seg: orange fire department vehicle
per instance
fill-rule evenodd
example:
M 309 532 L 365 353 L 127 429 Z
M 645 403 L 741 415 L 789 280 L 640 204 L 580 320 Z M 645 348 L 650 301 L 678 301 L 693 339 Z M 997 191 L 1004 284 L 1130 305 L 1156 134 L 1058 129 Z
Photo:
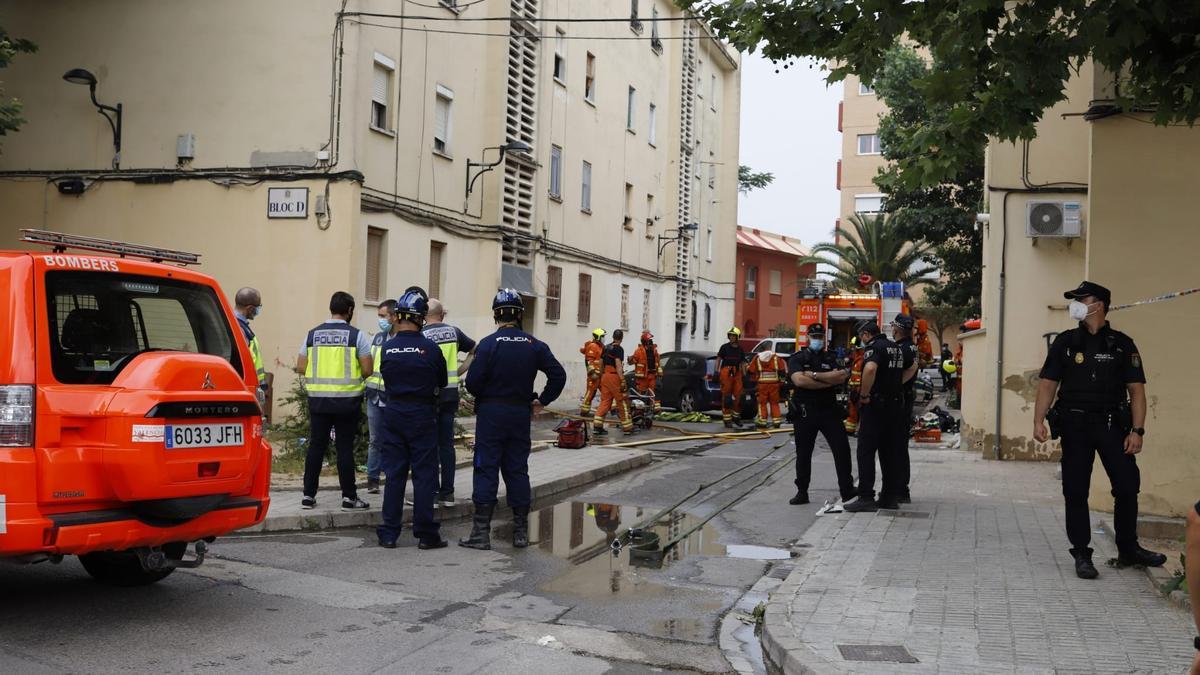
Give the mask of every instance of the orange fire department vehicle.
M 0 561 L 34 563 L 77 555 L 88 573 L 104 583 L 131 586 L 157 582 L 178 567 L 197 567 L 213 538 L 261 522 L 268 510 L 271 451 L 263 436 L 263 415 L 256 396 L 257 379 L 250 353 L 227 300 L 213 278 L 182 267 L 199 262 L 196 254 L 27 229 L 24 241 L 53 247 L 51 252 L 0 251 L 0 294 L 8 310 L 0 313 L 0 334 L 7 336 L 11 348 L 0 353 Z
M 904 300 L 904 288 L 901 282 L 872 282 L 867 279 L 862 293 L 843 293 L 821 280 L 810 280 L 801 292 L 797 310 L 797 349 L 807 346 L 806 327 L 813 323 L 823 323 L 827 329 L 826 344 L 828 349 L 835 351 L 839 348 L 848 348 L 855 323 L 867 319 L 876 321 L 880 327 L 885 329 L 898 314 L 910 312 Z

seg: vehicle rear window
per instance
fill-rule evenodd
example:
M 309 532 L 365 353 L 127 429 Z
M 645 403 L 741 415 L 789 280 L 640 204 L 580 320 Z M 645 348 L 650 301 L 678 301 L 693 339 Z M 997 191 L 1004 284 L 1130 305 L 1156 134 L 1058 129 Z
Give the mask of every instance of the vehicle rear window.
M 794 353 L 796 344 L 794 341 L 782 341 L 775 344 L 775 352 L 780 355 L 790 355 Z
M 154 277 L 107 273 L 63 271 L 46 273 L 46 281 L 52 365 L 56 379 L 65 384 L 110 384 L 136 354 L 152 351 L 175 351 L 210 354 L 228 360 L 239 373 L 242 368 L 233 333 L 214 291 L 209 286 Z

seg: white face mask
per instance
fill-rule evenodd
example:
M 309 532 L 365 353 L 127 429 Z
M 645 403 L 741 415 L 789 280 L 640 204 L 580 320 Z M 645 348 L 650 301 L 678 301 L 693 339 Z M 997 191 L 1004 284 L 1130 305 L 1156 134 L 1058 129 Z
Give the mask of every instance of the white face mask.
M 1077 321 L 1084 321 L 1092 312 L 1090 309 L 1091 305 L 1086 304 L 1076 300 L 1072 300 L 1069 304 L 1068 309 L 1071 319 Z

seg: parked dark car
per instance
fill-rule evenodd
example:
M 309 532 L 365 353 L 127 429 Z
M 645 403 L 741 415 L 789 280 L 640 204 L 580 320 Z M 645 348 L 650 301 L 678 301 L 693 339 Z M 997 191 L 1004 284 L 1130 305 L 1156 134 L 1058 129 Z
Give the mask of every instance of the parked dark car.
M 721 408 L 719 378 L 715 375 L 716 365 L 716 353 L 697 351 L 678 351 L 662 354 L 664 375 L 658 385 L 658 394 L 663 407 L 672 408 L 685 412 L 701 411 Z M 743 419 L 753 419 L 756 414 L 756 383 L 747 375 L 744 380 L 744 388 L 741 404 L 741 415 Z

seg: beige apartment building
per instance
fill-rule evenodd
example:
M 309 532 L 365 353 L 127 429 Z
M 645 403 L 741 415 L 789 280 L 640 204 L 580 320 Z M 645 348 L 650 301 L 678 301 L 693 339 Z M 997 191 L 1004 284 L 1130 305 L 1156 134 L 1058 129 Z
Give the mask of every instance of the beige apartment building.
M 570 372 L 566 398 L 582 391 L 581 346 L 595 327 L 654 331 L 662 348 L 716 349 L 732 321 L 740 90 L 739 56 L 665 0 L 625 4 L 555 0 L 486 0 L 482 3 L 286 0 L 187 2 L 180 0 L 41 3 L 23 0 L 0 7 L 2 26 L 40 46 L 4 71 L 5 92 L 24 101 L 26 124 L 0 147 L 0 237 L 14 247 L 19 227 L 44 228 L 194 251 L 229 293 L 247 284 L 263 291 L 264 311 L 254 324 L 278 390 L 291 384 L 290 366 L 306 331 L 326 317 L 329 294 L 346 289 L 360 300 L 355 324 L 370 331 L 377 303 L 417 283 L 445 301 L 452 321 L 477 338 L 492 330 L 490 299 L 499 286 L 517 287 L 527 298 L 526 328 L 548 342 Z M 72 67 L 94 73 L 98 102 L 122 108 L 120 162 L 115 157 L 113 130 L 92 105 L 86 88 L 62 79 Z M 571 20 L 612 16 L 604 24 Z
M 849 75 L 843 82 L 843 100 L 839 103 L 838 118 L 838 129 L 842 136 L 842 159 L 838 161 L 836 181 L 840 196 L 839 225 L 854 213 L 875 214 L 882 212 L 883 196 L 874 182 L 877 173 L 885 165 L 878 136 L 879 117 L 887 112 L 887 106 L 877 98 L 873 89 L 856 75 Z
M 1062 293 L 1086 278 L 1112 289 L 1114 306 L 1131 303 L 1198 286 L 1194 253 L 1200 249 L 1200 230 L 1191 225 L 1195 212 L 1191 199 L 1200 191 L 1196 160 L 1200 155 L 1200 130 L 1185 126 L 1155 127 L 1145 114 L 1120 112 L 1112 103 L 1113 76 L 1088 64 L 1068 82 L 1068 99 L 1044 113 L 1036 139 L 1026 144 L 991 142 L 987 154 L 988 218 L 984 226 L 983 329 L 964 335 L 964 441 L 988 458 L 1057 459 L 1061 452 L 1055 440 L 1042 445 L 1033 440 L 1033 409 L 1039 372 L 1052 337 L 1073 327 Z M 1194 459 L 1193 388 L 1200 375 L 1200 367 L 1187 356 L 1187 340 L 1200 329 L 1200 296 L 1193 295 L 1116 311 L 1109 316 L 1113 326 L 1134 338 L 1145 365 L 1149 411 L 1143 452 L 1137 457 L 1141 473 L 1141 510 L 1146 514 L 1181 516 L 1200 498 L 1200 465 Z M 1111 510 L 1112 502 L 1105 473 L 1096 461 L 1091 496 L 1093 508 Z

